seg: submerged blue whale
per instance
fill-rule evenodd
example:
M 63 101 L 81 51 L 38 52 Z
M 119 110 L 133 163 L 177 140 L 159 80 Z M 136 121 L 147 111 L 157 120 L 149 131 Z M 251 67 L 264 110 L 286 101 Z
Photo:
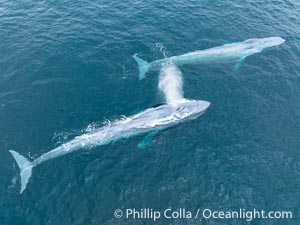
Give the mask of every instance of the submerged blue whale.
M 42 155 L 33 161 L 32 162 L 15 151 L 11 150 L 10 151 L 17 163 L 20 169 L 21 183 L 21 187 L 20 194 L 24 191 L 29 180 L 32 174 L 32 169 L 43 162 L 62 156 L 81 149 L 89 149 L 96 146 L 105 145 L 118 140 L 131 137 L 140 134 L 158 131 L 174 125 L 183 121 L 196 118 L 203 114 L 210 105 L 209 101 L 180 99 L 176 105 L 176 106 L 165 104 L 155 107 L 147 109 L 139 113 L 121 120 L 118 120 L 105 127 L 100 128 L 92 132 L 76 137 L 72 140 Z
M 136 53 L 133 57 L 138 64 L 139 68 L 139 78 L 142 79 L 144 78 L 147 71 L 155 71 L 160 69 L 167 64 L 175 64 L 177 65 L 205 63 L 215 63 L 236 62 L 235 68 L 238 69 L 245 58 L 251 55 L 258 53 L 267 48 L 279 45 L 285 42 L 284 38 L 278 37 L 270 37 L 261 39 L 255 38 L 249 39 L 242 42 L 227 44 L 221 46 L 208 49 L 204 50 L 200 50 L 192 52 L 178 56 L 174 56 L 154 61 L 150 63 L 147 62 L 138 57 L 137 57 Z

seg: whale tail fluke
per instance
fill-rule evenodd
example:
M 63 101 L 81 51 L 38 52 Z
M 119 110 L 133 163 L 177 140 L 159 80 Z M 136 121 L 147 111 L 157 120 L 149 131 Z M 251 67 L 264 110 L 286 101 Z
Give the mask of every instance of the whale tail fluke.
M 149 68 L 150 68 L 150 64 L 147 62 L 136 56 L 138 55 L 136 54 L 134 55 L 133 56 L 133 57 L 137 63 L 139 68 L 139 79 L 141 80 L 145 78 L 145 75 Z
M 28 159 L 21 155 L 17 152 L 12 150 L 8 151 L 12 154 L 17 163 L 19 168 L 20 168 L 21 184 L 21 188 L 20 193 L 21 193 L 25 190 L 27 183 L 28 183 L 32 173 L 33 163 L 28 160 Z

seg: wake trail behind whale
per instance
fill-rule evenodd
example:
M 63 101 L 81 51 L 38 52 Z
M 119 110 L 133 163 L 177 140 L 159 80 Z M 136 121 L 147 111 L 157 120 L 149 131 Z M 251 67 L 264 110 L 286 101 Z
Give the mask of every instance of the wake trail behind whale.
M 183 85 L 182 74 L 178 67 L 172 63 L 161 68 L 159 78 L 159 82 L 158 86 L 160 90 L 164 93 L 167 104 L 175 106 L 183 99 L 183 92 L 182 87 Z

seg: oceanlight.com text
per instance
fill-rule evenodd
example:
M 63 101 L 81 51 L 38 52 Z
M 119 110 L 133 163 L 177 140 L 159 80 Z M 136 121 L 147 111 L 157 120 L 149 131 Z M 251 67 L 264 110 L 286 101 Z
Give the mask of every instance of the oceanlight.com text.
M 258 210 L 254 208 L 255 209 L 251 210 L 240 209 L 236 211 L 230 211 L 232 210 L 224 211 L 215 211 L 210 209 L 206 209 L 202 210 L 201 215 L 202 213 L 202 218 L 207 219 L 212 219 L 210 218 L 217 219 L 246 219 L 246 221 L 251 221 L 254 219 L 292 219 L 293 217 L 292 212 L 290 211 L 272 211 Z M 197 213 L 200 213 L 200 210 L 198 210 Z
M 169 208 L 162 210 L 158 210 L 151 208 L 144 208 L 140 209 L 132 208 L 125 209 L 115 209 L 114 214 L 115 218 L 138 219 L 150 219 L 154 221 L 158 220 L 162 218 L 169 219 L 202 219 L 206 220 L 221 219 L 225 220 L 236 219 L 242 219 L 247 221 L 251 221 L 254 219 L 293 219 L 293 213 L 290 211 L 285 211 L 275 210 L 273 211 L 259 210 L 255 208 L 250 210 L 245 209 L 231 210 L 223 210 L 203 209 L 189 210 L 184 208 L 180 208 L 176 209 Z

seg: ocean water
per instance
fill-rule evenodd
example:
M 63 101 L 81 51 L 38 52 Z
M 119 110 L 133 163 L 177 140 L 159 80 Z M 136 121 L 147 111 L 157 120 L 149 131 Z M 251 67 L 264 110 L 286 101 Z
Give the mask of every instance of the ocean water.
M 0 224 L 7 225 L 131 224 L 203 224 L 300 225 L 300 4 L 298 0 L 192 1 L 173 0 L 131 1 L 70 1 L 14 1 L 2 0 L 0 6 Z M 20 185 L 19 169 L 8 150 L 13 149 L 27 157 L 33 159 L 80 134 L 96 128 L 123 115 L 130 115 L 164 101 L 163 97 L 158 88 L 158 72 L 149 72 L 145 80 L 139 81 L 137 66 L 131 55 L 138 53 L 141 58 L 151 61 L 167 56 L 176 55 L 255 37 L 261 38 L 270 36 L 280 36 L 287 40 L 283 45 L 268 49 L 246 59 L 239 71 L 235 71 L 232 64 L 188 65 L 180 67 L 184 81 L 183 89 L 185 98 L 208 100 L 212 103 L 208 111 L 197 120 L 180 124 L 157 134 L 147 148 L 141 149 L 136 146 L 144 137 L 139 136 L 89 150 L 79 151 L 44 163 L 34 169 L 33 174 L 25 192 L 19 195 Z M 158 220 L 114 218 L 115 209 L 138 208 L 149 208 L 163 210 L 169 207 L 173 209 L 184 208 L 190 210 L 209 208 L 216 210 L 258 209 L 267 210 L 288 210 L 293 212 L 293 219 L 244 220 L 204 219 L 162 219 Z

